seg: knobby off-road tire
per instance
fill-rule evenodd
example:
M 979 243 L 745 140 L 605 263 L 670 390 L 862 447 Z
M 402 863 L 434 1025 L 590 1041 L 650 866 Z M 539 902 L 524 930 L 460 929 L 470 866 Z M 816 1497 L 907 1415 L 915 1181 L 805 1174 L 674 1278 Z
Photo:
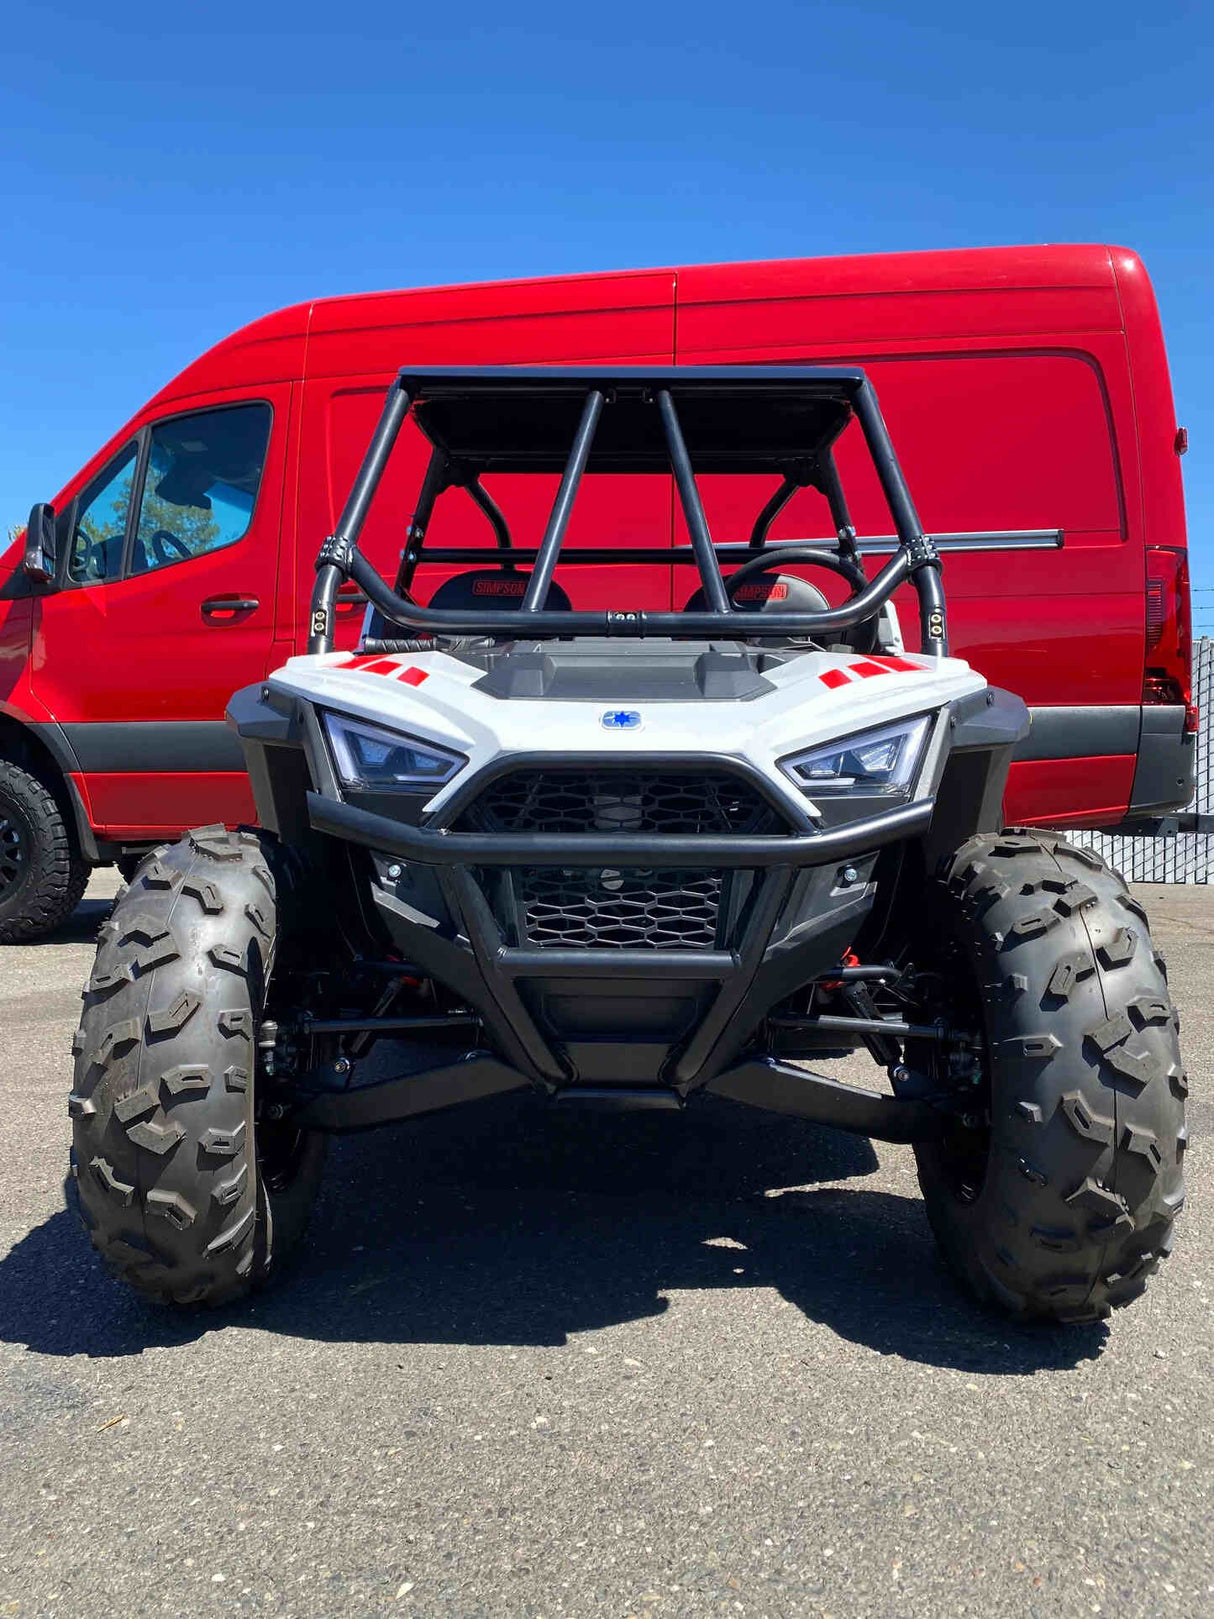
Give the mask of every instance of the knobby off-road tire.
M 229 832 L 220 826 L 199 830 L 146 859 L 103 928 L 75 1042 L 75 1076 L 68 1109 L 74 1121 L 70 1187 L 93 1244 L 110 1270 L 145 1295 L 164 1303 L 216 1305 L 231 1302 L 268 1277 L 301 1235 L 320 1179 L 324 1137 L 255 1122 L 256 1035 L 276 948 L 279 908 L 272 841 L 250 831 Z
M 1152 947 L 1145 914 L 1120 877 L 1093 854 L 1044 833 L 1018 833 L 974 837 L 955 854 L 939 882 L 939 915 L 975 971 L 989 1046 L 990 1148 L 980 1189 L 957 1187 L 956 1137 L 915 1149 L 929 1220 L 946 1258 L 978 1296 L 1021 1318 L 1086 1323 L 1136 1299 L 1173 1244 L 1173 1222 L 1183 1205 L 1184 1098 L 1187 1088 L 1163 963 Z
M 90 867 L 81 857 L 58 801 L 42 782 L 13 762 L 0 760 L 0 944 L 30 941 L 51 932 L 75 910 L 89 881 Z

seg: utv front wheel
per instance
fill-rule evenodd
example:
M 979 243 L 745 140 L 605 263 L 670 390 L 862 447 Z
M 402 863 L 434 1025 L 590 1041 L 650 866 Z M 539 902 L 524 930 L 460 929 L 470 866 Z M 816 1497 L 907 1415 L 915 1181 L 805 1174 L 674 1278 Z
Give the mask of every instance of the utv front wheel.
M 302 1234 L 319 1181 L 324 1151 L 324 1136 L 258 1121 L 256 1110 L 256 1039 L 277 944 L 279 898 L 266 840 L 251 832 L 212 827 L 197 831 L 142 865 L 103 929 L 75 1046 L 72 1173 L 80 1214 L 109 1269 L 145 1295 L 166 1303 L 215 1305 L 231 1301 L 267 1278 Z
M 1121 880 L 1096 856 L 1044 833 L 976 836 L 956 853 L 940 881 L 936 913 L 943 945 L 941 963 L 954 978 L 969 976 L 968 995 L 982 1026 L 986 1091 L 940 1137 L 915 1148 L 930 1223 L 947 1260 L 977 1294 L 1020 1318 L 1080 1322 L 1099 1319 L 1137 1297 L 1172 1245 L 1174 1221 L 1183 1204 L 1184 1079 L 1174 1014 L 1161 961 L 1153 950 L 1144 913 Z

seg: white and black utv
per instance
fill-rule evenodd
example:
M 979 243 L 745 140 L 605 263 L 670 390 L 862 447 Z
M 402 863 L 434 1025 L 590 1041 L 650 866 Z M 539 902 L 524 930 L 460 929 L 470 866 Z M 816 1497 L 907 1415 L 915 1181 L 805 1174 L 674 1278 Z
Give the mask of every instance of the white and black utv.
M 1136 1297 L 1170 1245 L 1182 1194 L 1183 1078 L 1174 1013 L 1144 915 L 1116 873 L 1054 835 L 1001 827 L 1008 757 L 1030 722 L 1023 704 L 948 655 L 939 555 L 919 523 L 870 385 L 857 369 L 405 370 L 396 380 L 339 525 L 319 557 L 309 652 L 231 700 L 260 811 L 261 831 L 206 827 L 145 860 L 103 929 L 75 1048 L 73 1185 L 93 1243 L 115 1272 L 152 1299 L 220 1304 L 265 1279 L 303 1232 L 327 1136 L 517 1089 L 556 1105 L 684 1109 L 708 1093 L 914 1147 L 930 1220 L 948 1260 L 979 1296 L 1020 1317 L 1087 1322 Z M 561 547 L 582 475 L 671 475 L 692 543 L 683 549 Z M 694 561 L 701 586 L 684 611 L 572 611 L 555 567 Z M 391 589 L 358 551 L 359 532 L 409 412 L 433 449 Z M 898 533 L 893 558 L 867 580 L 832 447 L 856 418 Z M 481 478 L 496 473 L 562 475 L 539 547 L 519 548 Z M 695 478 L 712 473 L 755 476 L 759 512 L 749 545 L 713 545 Z M 497 550 L 427 546 L 441 495 L 475 501 L 496 531 Z M 837 544 L 767 543 L 775 514 L 806 487 L 828 501 Z M 342 579 L 353 579 L 372 603 L 358 654 L 332 652 L 333 601 Z M 870 1091 L 813 1072 L 808 1062 L 868 1051 L 890 1083 Z M 409 593 L 421 557 L 471 569 L 448 579 L 425 609 Z M 890 597 L 907 581 L 919 597 L 919 652 L 904 651 Z M 826 569 L 841 605 L 791 570 Z

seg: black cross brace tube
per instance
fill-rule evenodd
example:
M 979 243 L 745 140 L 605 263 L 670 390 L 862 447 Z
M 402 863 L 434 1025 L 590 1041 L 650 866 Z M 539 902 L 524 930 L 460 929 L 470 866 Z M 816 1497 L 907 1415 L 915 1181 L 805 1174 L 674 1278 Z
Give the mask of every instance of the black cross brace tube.
M 816 612 L 765 613 L 732 610 L 722 615 L 707 610 L 693 613 L 659 612 L 618 613 L 544 609 L 527 615 L 526 636 L 644 635 L 736 639 L 812 636 L 851 627 L 871 617 L 907 577 L 911 566 L 904 550 L 899 550 L 864 590 L 837 608 Z M 478 612 L 414 607 L 393 593 L 361 553 L 354 552 L 349 573 L 386 618 L 417 633 L 496 636 L 520 634 L 517 615 L 491 611 Z
M 825 456 L 819 469 L 820 484 L 829 506 L 835 528 L 840 554 L 852 561 L 859 562 L 856 531 L 853 525 L 835 460 L 832 452 Z
M 775 519 L 788 504 L 802 486 L 793 477 L 785 476 L 782 482 L 760 511 L 753 525 L 748 548 L 752 551 L 758 551 L 762 549 L 771 526 Z
M 341 1034 L 367 1032 L 382 1034 L 390 1032 L 400 1034 L 472 1027 L 480 1021 L 474 1012 L 425 1016 L 326 1018 L 304 1018 L 297 1022 L 280 1024 L 280 1032 L 310 1035 Z
M 675 480 L 701 578 L 707 604 L 714 614 L 730 614 L 731 608 L 715 553 L 691 463 L 671 394 L 662 388 L 656 395 Z
M 489 522 L 494 531 L 498 551 L 509 551 L 511 547 L 511 538 L 506 518 L 497 503 L 484 487 L 478 478 L 473 478 L 465 487 L 473 501 Z
M 430 456 L 415 509 L 406 532 L 406 545 L 400 561 L 395 587 L 396 591 L 406 591 L 410 588 L 415 571 L 420 561 L 422 549 L 438 497 L 448 487 L 451 474 L 448 458 L 441 450 L 435 449 Z
M 572 449 L 564 470 L 532 573 L 519 611 L 531 615 L 539 611 L 546 599 L 578 489 L 586 464 L 604 402 L 602 391 L 591 390 L 587 395 Z
M 960 1031 L 941 1025 L 914 1024 L 901 1019 L 876 1017 L 872 1018 L 824 1015 L 802 1018 L 777 1016 L 768 1019 L 772 1027 L 802 1033 L 825 1032 L 863 1034 L 881 1034 L 903 1039 L 927 1040 L 965 1045 L 972 1044 L 972 1039 Z

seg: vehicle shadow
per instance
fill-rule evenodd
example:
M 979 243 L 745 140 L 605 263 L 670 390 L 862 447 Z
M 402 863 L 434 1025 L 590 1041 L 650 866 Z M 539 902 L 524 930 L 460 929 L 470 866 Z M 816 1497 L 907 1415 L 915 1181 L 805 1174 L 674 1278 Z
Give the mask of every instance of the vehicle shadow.
M 918 1198 L 834 1184 L 873 1173 L 878 1164 L 870 1142 L 713 1100 L 683 1115 L 566 1116 L 507 1098 L 335 1143 L 308 1242 L 280 1284 L 241 1307 L 184 1314 L 149 1307 L 104 1276 L 73 1217 L 59 1212 L 18 1242 L 0 1266 L 0 1339 L 51 1355 L 119 1356 L 190 1341 L 230 1324 L 323 1341 L 527 1345 L 562 1345 L 569 1335 L 664 1313 L 671 1291 L 768 1287 L 841 1337 L 887 1354 L 977 1373 L 1023 1374 L 1075 1365 L 1102 1352 L 1106 1329 L 1021 1329 L 975 1306 L 941 1269 Z

